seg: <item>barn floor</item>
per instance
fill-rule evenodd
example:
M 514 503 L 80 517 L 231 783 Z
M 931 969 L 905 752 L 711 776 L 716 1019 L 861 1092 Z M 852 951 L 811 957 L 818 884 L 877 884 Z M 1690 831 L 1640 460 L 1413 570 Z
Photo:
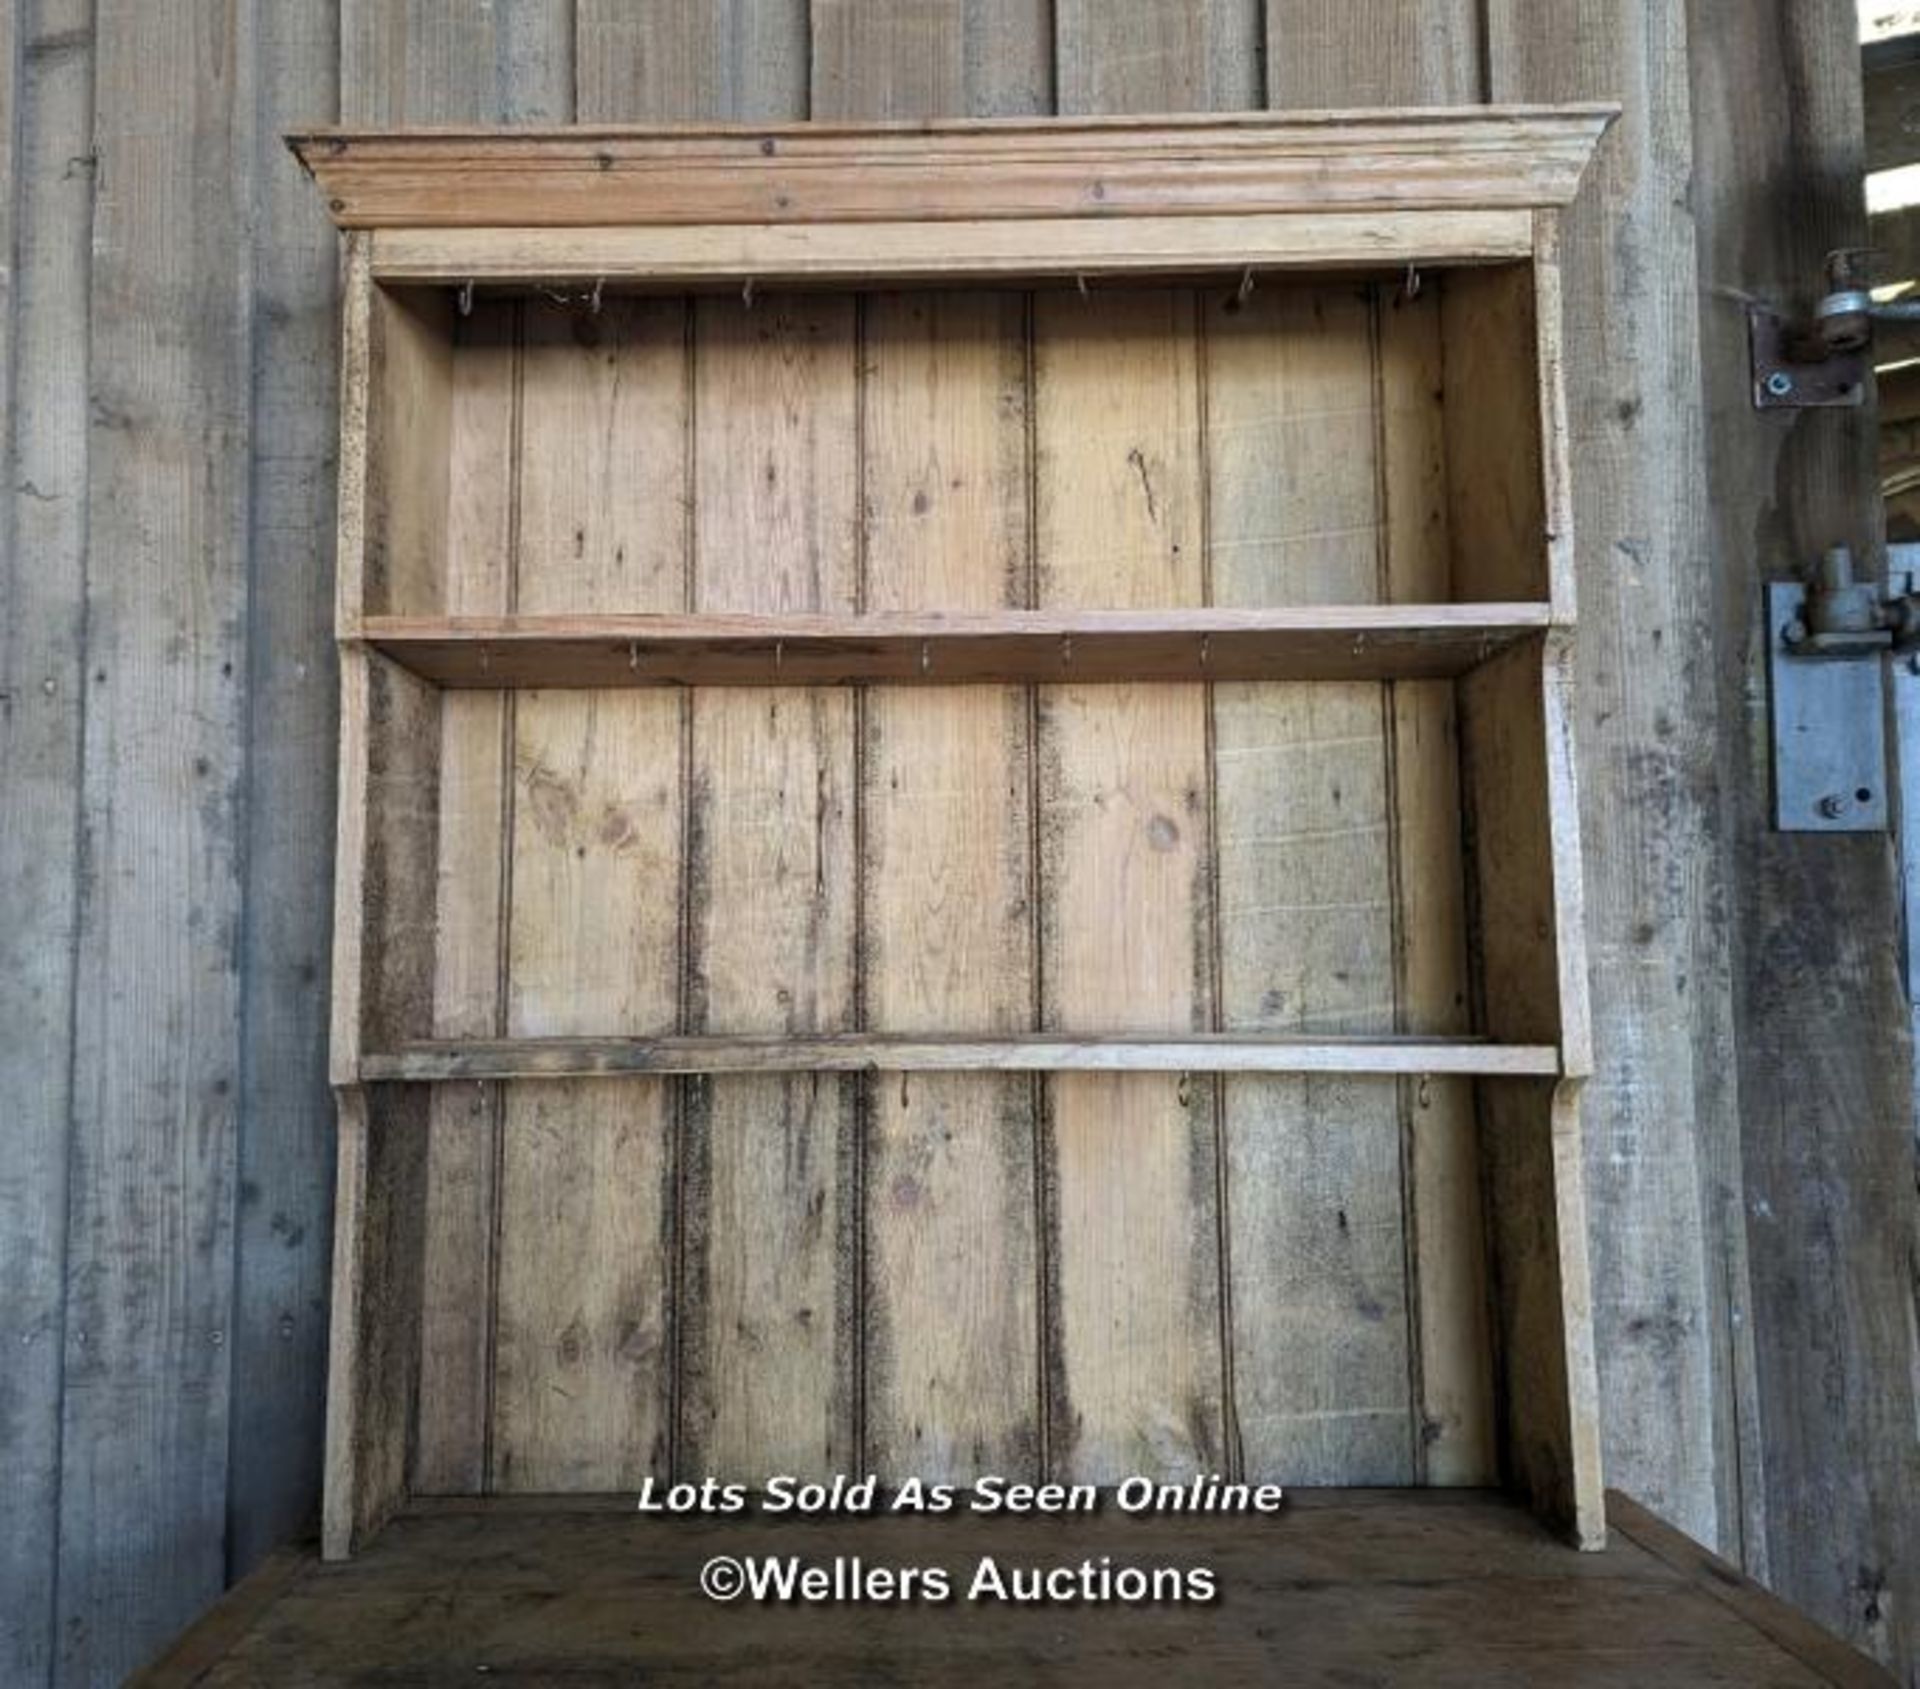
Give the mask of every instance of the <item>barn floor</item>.
M 622 1507 L 529 1500 L 417 1503 L 349 1564 L 325 1566 L 306 1550 L 286 1550 L 230 1594 L 140 1678 L 146 1689 L 242 1685 L 1018 1683 L 1219 1683 L 1491 1685 L 1883 1685 L 1891 1681 L 1868 1662 L 1623 1497 L 1610 1497 L 1611 1547 L 1585 1556 L 1558 1544 L 1511 1503 L 1476 1492 L 1302 1492 L 1275 1518 L 1139 1519 L 1106 1512 L 1093 1519 L 652 1520 Z M 960 1589 L 983 1554 L 1007 1566 L 1095 1561 L 1213 1567 L 1221 1592 L 1214 1605 L 934 1606 L 710 1604 L 695 1587 L 700 1566 L 714 1554 L 860 1558 L 869 1565 L 933 1564 L 950 1568 Z

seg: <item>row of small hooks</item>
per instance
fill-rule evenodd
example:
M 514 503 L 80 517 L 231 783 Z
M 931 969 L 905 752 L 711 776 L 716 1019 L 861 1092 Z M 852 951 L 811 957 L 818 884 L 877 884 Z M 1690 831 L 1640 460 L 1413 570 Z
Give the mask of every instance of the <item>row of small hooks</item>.
M 584 307 L 590 314 L 598 315 L 602 307 L 605 278 L 596 278 L 591 290 L 575 293 L 544 286 L 538 290 L 545 299 L 562 308 Z M 467 278 L 457 292 L 458 312 L 463 317 L 471 316 L 476 285 L 473 278 Z M 1244 269 L 1234 295 L 1235 305 L 1244 305 L 1253 292 L 1255 281 L 1255 269 L 1249 266 Z M 1409 263 L 1404 283 L 1404 297 L 1410 301 L 1421 293 L 1422 279 L 1416 265 Z M 755 278 L 749 275 L 743 285 L 741 295 L 743 307 L 752 310 L 755 300 Z M 1091 297 L 1085 273 L 1075 273 L 1075 284 L 1082 298 Z
M 596 278 L 591 289 L 573 293 L 547 286 L 540 286 L 536 289 L 540 295 L 555 306 L 565 309 L 584 308 L 589 314 L 598 315 L 602 309 L 604 293 L 604 278 Z M 473 278 L 467 278 L 457 290 L 456 301 L 458 313 L 461 317 L 471 317 L 477 284 Z

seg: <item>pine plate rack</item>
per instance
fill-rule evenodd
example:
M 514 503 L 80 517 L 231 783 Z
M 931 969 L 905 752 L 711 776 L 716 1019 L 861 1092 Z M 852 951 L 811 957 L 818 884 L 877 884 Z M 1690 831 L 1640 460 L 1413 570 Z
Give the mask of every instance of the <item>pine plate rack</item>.
M 1603 1537 L 1576 1092 L 1590 1068 L 1569 695 L 1574 593 L 1555 231 L 1612 112 L 1603 107 L 898 125 L 311 132 L 290 139 L 346 237 L 337 614 L 343 713 L 332 1058 L 340 1122 L 325 1552 L 344 1557 L 411 1495 L 632 1490 L 646 1473 L 1018 1468 L 1086 1478 L 1203 1467 L 1306 1481 L 1502 1484 L 1586 1546 Z M 1339 1319 L 1289 1297 L 1286 1255 L 1350 1216 L 1316 1189 L 1391 1187 L 1409 1281 L 1395 1308 L 1405 1413 L 1362 1402 Z

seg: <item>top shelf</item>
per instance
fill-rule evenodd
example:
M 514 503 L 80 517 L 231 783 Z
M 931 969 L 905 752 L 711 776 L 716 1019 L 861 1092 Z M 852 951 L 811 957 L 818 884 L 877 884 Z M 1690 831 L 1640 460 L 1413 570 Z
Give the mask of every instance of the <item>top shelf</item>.
M 931 684 L 1410 679 L 1455 677 L 1514 643 L 1551 626 L 1550 606 L 1541 603 L 1480 603 L 1463 605 L 1371 605 L 1259 610 L 1047 611 L 841 615 L 624 615 L 422 618 L 372 617 L 344 631 L 423 678 L 448 688 L 601 687 L 672 685 Z

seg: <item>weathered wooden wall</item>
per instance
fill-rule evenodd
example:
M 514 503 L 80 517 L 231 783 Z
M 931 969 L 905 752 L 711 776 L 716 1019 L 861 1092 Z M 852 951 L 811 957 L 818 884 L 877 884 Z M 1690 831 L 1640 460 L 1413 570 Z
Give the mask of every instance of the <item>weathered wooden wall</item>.
M 335 273 L 331 235 L 276 136 L 293 123 L 1118 110 L 1614 96 L 1627 106 L 1567 233 L 1582 602 L 1581 721 L 1599 1077 L 1588 1090 L 1589 1188 L 1609 1479 L 1753 1565 L 1826 1620 L 1911 1669 L 1920 1604 L 1913 1510 L 1913 1225 L 1898 997 L 1885 951 L 1891 863 L 1872 841 L 1768 842 L 1752 673 L 1752 582 L 1832 538 L 1862 539 L 1870 461 L 1844 426 L 1761 430 L 1740 404 L 1733 294 L 1789 288 L 1850 226 L 1858 125 L 1850 5 L 1660 0 L 587 0 L 18 0 L 0 8 L 5 437 L 0 693 L 0 1438 L 13 1488 L 0 1522 L 0 1680 L 109 1683 L 312 1510 L 318 1474 L 331 1113 L 323 1078 L 334 684 L 327 636 Z M 1758 130 L 1744 108 L 1752 88 L 1775 90 Z

